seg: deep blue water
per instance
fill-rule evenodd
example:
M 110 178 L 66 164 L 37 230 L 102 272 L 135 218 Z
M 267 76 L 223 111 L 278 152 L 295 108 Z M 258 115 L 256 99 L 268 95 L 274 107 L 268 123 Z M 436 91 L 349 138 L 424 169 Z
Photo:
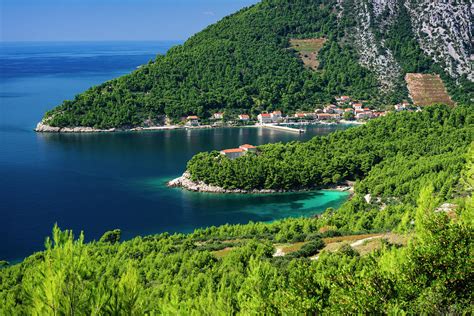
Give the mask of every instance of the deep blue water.
M 164 182 L 182 173 L 187 160 L 200 151 L 233 147 L 243 143 L 260 144 L 281 141 L 304 140 L 318 134 L 326 134 L 341 127 L 313 127 L 303 136 L 281 132 L 252 128 L 105 134 L 77 135 L 35 134 L 32 130 L 45 111 L 91 86 L 124 74 L 147 62 L 176 43 L 170 42 L 123 42 L 89 43 L 1 43 L 0 62 L 0 239 L 0 259 L 15 260 L 42 249 L 44 240 L 55 223 L 78 232 L 83 229 L 88 240 L 100 237 L 106 230 L 121 228 L 125 238 L 167 231 L 187 232 L 195 228 L 228 223 L 245 223 L 249 221 L 266 221 L 292 216 L 310 216 L 330 207 L 337 207 L 347 198 L 345 193 L 327 191 L 268 195 L 218 195 L 189 192 L 167 188 Z

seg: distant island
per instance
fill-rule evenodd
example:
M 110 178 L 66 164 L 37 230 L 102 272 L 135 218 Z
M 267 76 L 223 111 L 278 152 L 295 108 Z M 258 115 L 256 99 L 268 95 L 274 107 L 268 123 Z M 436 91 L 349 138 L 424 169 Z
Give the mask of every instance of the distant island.
M 161 55 L 129 74 L 93 87 L 46 113 L 36 130 L 43 132 L 104 132 L 120 130 L 172 128 L 186 123 L 189 116 L 196 116 L 203 120 L 210 120 L 218 113 L 225 113 L 224 120 L 232 120 L 241 115 L 248 115 L 254 119 L 260 114 L 279 110 L 287 114 L 310 113 L 335 103 L 338 96 L 350 96 L 355 100 L 361 100 L 366 107 L 383 112 L 405 101 L 417 107 L 437 103 L 451 104 L 456 103 L 467 104 L 472 102 L 474 89 L 464 40 L 458 29 L 447 29 L 447 25 L 454 25 L 458 22 L 433 26 L 436 30 L 445 29 L 449 36 L 439 40 L 421 35 L 422 27 L 417 20 L 429 18 L 422 4 L 399 5 L 388 7 L 381 3 L 369 8 L 357 2 L 323 1 L 297 1 L 267 0 L 233 14 L 189 38 L 184 44 L 171 48 L 166 55 Z M 447 50 L 454 50 L 457 54 L 447 54 Z

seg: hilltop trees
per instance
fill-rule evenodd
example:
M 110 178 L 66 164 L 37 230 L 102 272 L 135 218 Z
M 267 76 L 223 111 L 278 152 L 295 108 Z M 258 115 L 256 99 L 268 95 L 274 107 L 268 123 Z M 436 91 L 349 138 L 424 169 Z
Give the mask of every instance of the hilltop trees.
M 323 0 L 314 1 L 304 0 L 293 1 L 271 0 L 242 10 L 205 29 L 192 37 L 182 45 L 171 48 L 165 56 L 161 56 L 130 74 L 104 83 L 88 90 L 47 113 L 45 117 L 48 124 L 55 126 L 88 126 L 100 128 L 140 126 L 146 120 L 154 120 L 165 114 L 173 120 L 193 113 L 203 118 L 215 111 L 227 109 L 243 113 L 253 113 L 276 109 L 287 111 L 298 109 L 314 109 L 315 105 L 330 101 L 334 95 L 344 93 L 359 98 L 377 98 L 378 92 L 376 79 L 372 73 L 358 64 L 356 52 L 348 45 L 338 45 L 338 27 L 335 13 L 332 9 L 333 1 Z M 322 37 L 329 39 L 319 55 L 321 69 L 316 72 L 305 68 L 294 52 L 289 49 L 289 39 L 294 38 Z

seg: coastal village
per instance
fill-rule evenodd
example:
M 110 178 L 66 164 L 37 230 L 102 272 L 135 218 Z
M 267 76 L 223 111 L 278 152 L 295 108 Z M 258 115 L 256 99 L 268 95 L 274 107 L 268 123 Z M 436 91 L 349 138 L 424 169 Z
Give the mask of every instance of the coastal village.
M 313 112 L 308 111 L 304 112 L 297 112 L 290 115 L 286 115 L 278 110 L 260 113 L 254 117 L 248 114 L 240 114 L 232 118 L 226 118 L 226 123 L 231 126 L 238 126 L 253 125 L 267 127 L 279 127 L 295 125 L 324 124 L 350 123 L 357 124 L 362 124 L 371 119 L 387 115 L 390 111 L 418 111 L 422 109 L 415 107 L 407 102 L 394 105 L 392 110 L 380 110 L 372 109 L 365 105 L 363 101 L 354 100 L 349 96 L 340 96 L 335 98 L 336 102 L 314 110 Z M 218 127 L 224 125 L 224 112 L 215 112 L 210 119 L 201 118 L 195 115 L 191 115 L 183 119 L 185 126 L 190 128 L 195 127 Z M 295 128 L 287 128 L 289 132 Z M 302 132 L 299 128 L 297 131 Z M 205 122 L 210 124 L 203 124 Z
M 387 115 L 391 111 L 377 111 L 364 106 L 362 102 L 356 101 L 352 101 L 349 96 L 341 96 L 336 98 L 337 103 L 328 105 L 321 109 L 317 109 L 313 112 L 297 112 L 292 115 L 285 116 L 282 112 L 277 110 L 269 113 L 262 113 L 258 114 L 255 126 L 267 127 L 285 131 L 303 133 L 304 130 L 288 126 L 297 125 L 322 124 L 353 123 L 362 124 L 368 120 Z M 236 148 L 224 149 L 220 151 L 220 154 L 225 156 L 230 159 L 235 159 L 241 157 L 250 152 L 257 153 L 257 147 L 249 144 L 244 144 Z M 407 102 L 394 105 L 393 111 L 421 111 L 419 107 L 415 108 Z M 196 116 L 188 116 L 186 122 L 186 126 L 195 127 L 200 126 L 200 119 Z M 247 114 L 239 114 L 237 120 L 247 124 L 251 122 L 251 117 Z M 222 121 L 224 117 L 223 112 L 216 112 L 211 119 L 215 122 L 217 120 Z

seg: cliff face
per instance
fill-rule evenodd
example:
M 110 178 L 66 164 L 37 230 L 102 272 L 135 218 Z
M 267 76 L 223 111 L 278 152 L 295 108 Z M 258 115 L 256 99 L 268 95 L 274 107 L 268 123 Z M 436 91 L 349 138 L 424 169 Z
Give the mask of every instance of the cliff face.
M 360 57 L 360 63 L 376 73 L 382 88 L 388 92 L 397 88 L 397 82 L 400 78 L 401 73 L 400 60 L 395 59 L 391 48 L 386 45 L 387 36 L 394 27 L 410 29 L 417 44 L 424 54 L 432 60 L 454 79 L 464 76 L 473 82 L 472 59 L 470 53 L 472 49 L 472 21 L 474 6 L 465 1 L 394 0 L 338 0 L 337 5 L 339 21 L 344 25 L 347 38 L 354 44 Z
M 443 66 L 444 70 L 454 77 L 458 77 L 462 75 L 466 75 L 470 81 L 474 80 L 473 70 L 471 69 L 473 60 L 471 55 L 472 47 L 472 23 L 474 8 L 474 4 L 470 4 L 471 1 L 451 1 L 409 0 L 404 4 L 410 13 L 414 30 L 421 48 L 425 53 Z

